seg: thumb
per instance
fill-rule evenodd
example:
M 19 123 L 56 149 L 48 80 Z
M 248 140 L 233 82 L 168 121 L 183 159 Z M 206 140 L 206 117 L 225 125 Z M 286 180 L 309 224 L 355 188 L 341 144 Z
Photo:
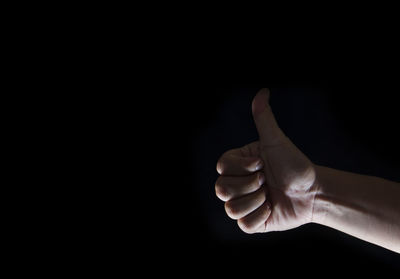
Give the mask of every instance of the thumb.
M 252 110 L 253 116 L 258 132 L 260 139 L 260 143 L 264 146 L 271 146 L 279 144 L 288 139 L 286 137 L 279 127 L 272 112 L 271 108 L 269 104 L 269 99 L 270 93 L 267 88 L 262 88 L 257 94 L 254 98 L 252 104 Z

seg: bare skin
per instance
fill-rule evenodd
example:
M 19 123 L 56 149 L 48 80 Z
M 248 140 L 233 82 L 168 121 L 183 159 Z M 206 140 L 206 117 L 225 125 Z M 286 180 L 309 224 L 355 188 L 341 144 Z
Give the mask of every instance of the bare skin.
M 278 126 L 268 102 L 269 96 L 269 89 L 262 89 L 255 97 L 252 105 L 253 117 L 260 137 L 259 141 L 251 143 L 240 148 L 229 150 L 222 155 L 217 164 L 217 170 L 220 175 L 216 182 L 215 188 L 217 197 L 224 201 L 227 215 L 238 222 L 238 226 L 246 233 L 256 233 L 287 230 L 312 222 L 331 227 L 351 235 L 394 251 L 400 253 L 400 184 L 376 177 L 355 174 L 315 165 L 287 138 Z

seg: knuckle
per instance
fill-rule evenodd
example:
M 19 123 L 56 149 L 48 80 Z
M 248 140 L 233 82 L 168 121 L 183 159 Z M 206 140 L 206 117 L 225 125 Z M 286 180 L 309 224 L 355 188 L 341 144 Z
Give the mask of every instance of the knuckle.
M 261 204 L 266 200 L 266 194 L 267 194 L 265 189 L 267 188 L 265 187 L 263 187 L 259 189 L 256 197 L 255 198 L 256 201 Z
M 227 201 L 230 197 L 229 191 L 223 186 L 222 185 L 222 177 L 220 177 L 222 176 L 218 177 L 217 182 L 215 182 L 215 193 L 218 198 L 224 201 Z
M 255 229 L 253 225 L 249 222 L 245 219 L 247 218 L 241 218 L 243 219 L 239 219 L 237 223 L 238 223 L 239 228 L 244 232 L 248 234 L 252 234 L 255 233 Z
M 226 151 L 219 159 L 217 162 L 217 166 L 216 167 L 217 171 L 219 174 L 223 174 L 224 170 L 225 172 L 226 164 L 226 160 L 229 153 L 228 152 L 230 151 Z
M 251 174 L 251 175 L 245 183 L 245 185 L 243 185 L 243 188 L 252 193 L 258 190 L 262 187 L 262 185 L 264 182 L 263 178 L 263 174 L 260 173 L 262 172 L 256 172 L 258 173 Z
M 225 203 L 225 210 L 228 216 L 233 219 L 237 219 L 237 218 L 239 214 L 238 210 L 237 209 L 232 203 L 228 201 L 228 202 Z
M 227 201 L 229 199 L 230 195 L 226 188 L 221 185 L 217 179 L 217 183 L 215 184 L 215 188 L 216 196 L 220 199 L 224 201 Z
M 257 172 L 257 174 L 255 180 L 254 182 L 253 180 L 253 183 L 258 184 L 260 186 L 264 184 L 266 179 L 264 173 L 261 172 Z
M 220 174 L 222 174 L 223 171 L 221 159 L 219 160 L 218 161 L 216 167 L 217 172 Z

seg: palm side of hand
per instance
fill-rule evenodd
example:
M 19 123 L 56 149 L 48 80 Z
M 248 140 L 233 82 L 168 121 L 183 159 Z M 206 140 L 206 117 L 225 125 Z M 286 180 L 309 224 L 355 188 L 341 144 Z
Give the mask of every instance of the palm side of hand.
M 256 157 L 262 158 L 264 162 L 264 171 L 266 179 L 265 187 L 268 187 L 268 199 L 272 205 L 272 210 L 271 214 L 265 223 L 265 227 L 261 227 L 259 231 L 274 231 L 285 230 L 300 226 L 311 221 L 312 217 L 313 203 L 317 187 L 315 184 L 315 171 L 313 165 L 310 161 L 289 139 L 285 138 L 285 140 L 278 144 L 270 146 L 262 146 L 259 141 L 247 145 L 241 149 L 243 156 Z
M 225 202 L 225 208 L 230 217 L 238 220 L 239 227 L 246 232 L 260 232 L 277 231 L 291 229 L 312 221 L 314 199 L 317 192 L 316 176 L 315 169 L 312 163 L 284 134 L 277 124 L 269 104 L 269 93 L 268 89 L 262 89 L 253 100 L 252 109 L 254 120 L 261 140 L 247 145 L 241 148 L 228 151 L 223 155 L 219 161 L 217 169 L 221 175 L 216 184 L 217 196 Z M 265 177 L 263 184 L 254 182 L 255 177 L 262 175 L 256 171 L 262 171 Z M 255 164 L 262 159 L 263 165 L 262 169 L 255 167 L 249 163 Z

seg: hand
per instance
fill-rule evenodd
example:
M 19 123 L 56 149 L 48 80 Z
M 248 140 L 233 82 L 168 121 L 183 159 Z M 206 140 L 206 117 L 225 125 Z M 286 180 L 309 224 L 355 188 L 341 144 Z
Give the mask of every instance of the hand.
M 315 182 L 316 174 L 314 166 L 311 162 L 283 133 L 278 126 L 268 102 L 269 98 L 269 89 L 261 89 L 255 97 L 252 104 L 253 117 L 259 134 L 259 141 L 247 145 L 241 148 L 230 150 L 223 154 L 217 164 L 217 170 L 220 175 L 216 182 L 215 188 L 217 197 L 224 201 L 227 215 L 237 221 L 240 228 L 247 233 L 264 232 L 286 230 L 300 226 L 313 220 L 313 208 L 315 196 L 318 190 Z

